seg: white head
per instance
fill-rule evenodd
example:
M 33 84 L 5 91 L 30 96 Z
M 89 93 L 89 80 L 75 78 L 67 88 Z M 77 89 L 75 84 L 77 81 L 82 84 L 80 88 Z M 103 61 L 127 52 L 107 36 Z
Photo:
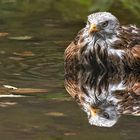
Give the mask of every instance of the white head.
M 103 127 L 111 127 L 116 124 L 116 123 L 118 120 L 118 119 L 120 116 L 117 111 L 115 107 L 116 106 L 106 106 L 103 108 L 97 107 L 99 108 L 91 107 L 91 106 L 87 108 L 87 105 L 86 108 L 84 106 L 84 111 L 87 113 L 89 122 L 92 125 Z
M 87 27 L 90 34 L 91 34 L 95 32 L 99 32 L 101 34 L 112 34 L 116 33 L 116 30 L 119 26 L 119 22 L 117 18 L 115 16 L 108 12 L 96 12 L 98 13 L 94 13 L 88 16 L 87 24 L 86 29 Z

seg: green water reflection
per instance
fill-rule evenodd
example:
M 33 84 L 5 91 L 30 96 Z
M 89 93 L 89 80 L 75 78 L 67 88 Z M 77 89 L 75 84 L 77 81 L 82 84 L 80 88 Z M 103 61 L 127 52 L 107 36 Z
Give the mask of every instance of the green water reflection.
M 72 100 L 66 92 L 63 85 L 64 76 L 63 65 L 63 52 L 67 46 L 74 37 L 79 29 L 83 27 L 85 23 L 87 15 L 93 11 L 105 10 L 110 11 L 118 17 L 123 24 L 128 24 L 128 23 L 140 25 L 140 19 L 139 15 L 140 9 L 140 4 L 139 0 L 130 0 L 126 1 L 122 0 L 101 0 L 97 2 L 94 0 L 84 1 L 86 0 L 70 0 L 72 1 L 63 0 L 0 0 L 0 32 L 8 32 L 10 37 L 25 36 L 29 36 L 34 37 L 30 40 L 13 40 L 6 37 L 0 37 L 0 86 L 7 85 L 23 88 L 39 88 L 48 90 L 47 94 L 35 97 L 23 98 L 0 98 L 0 139 L 5 140 L 20 140 L 24 139 L 28 140 L 48 140 L 75 139 L 88 140 L 95 139 L 93 140 L 107 139 L 118 140 L 139 139 L 140 136 L 139 131 L 140 127 L 139 123 L 140 119 L 136 117 L 122 117 L 118 124 L 111 129 L 92 127 L 88 124 L 86 116 Z

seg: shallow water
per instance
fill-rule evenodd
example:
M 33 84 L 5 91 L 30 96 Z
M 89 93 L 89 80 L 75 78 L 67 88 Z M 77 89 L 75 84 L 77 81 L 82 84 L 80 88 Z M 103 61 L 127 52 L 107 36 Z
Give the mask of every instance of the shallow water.
M 42 0 L 37 0 L 33 2 L 24 0 L 24 2 L 14 0 L 10 1 L 11 0 L 1 1 L 0 2 L 0 32 L 6 32 L 10 34 L 4 37 L 0 37 L 0 68 L 1 72 L 0 77 L 0 88 L 4 85 L 9 85 L 20 88 L 45 89 L 48 91 L 42 94 L 32 93 L 32 96 L 20 98 L 0 98 L 0 139 L 5 140 L 20 140 L 24 139 L 35 140 L 45 140 L 78 139 L 87 140 L 96 139 L 101 140 L 99 139 L 126 140 L 134 140 L 139 139 L 140 120 L 138 117 L 126 116 L 122 117 L 116 125 L 111 128 L 101 128 L 89 125 L 85 114 L 76 104 L 67 93 L 64 88 L 63 81 L 64 83 L 63 56 L 64 50 L 70 42 L 75 36 L 78 30 L 84 26 L 84 16 L 88 15 L 88 10 L 83 12 L 84 14 L 80 15 L 78 10 L 72 11 L 73 17 L 65 8 L 68 4 L 62 0 L 58 3 L 54 0 L 52 3 L 52 0 L 46 2 Z M 139 21 L 139 17 L 121 5 L 115 3 L 109 10 L 116 14 L 123 24 L 130 23 L 140 25 Z M 17 39 L 10 39 L 7 37 L 19 37 L 21 36 L 23 40 Z M 69 6 L 74 8 L 75 4 L 70 2 Z M 24 36 L 32 37 L 32 39 L 23 39 Z M 84 5 L 78 4 L 79 8 L 83 9 Z M 114 10 L 116 6 L 121 11 Z M 2 89 L 1 94 L 5 93 Z M 78 12 L 76 16 L 74 12 Z

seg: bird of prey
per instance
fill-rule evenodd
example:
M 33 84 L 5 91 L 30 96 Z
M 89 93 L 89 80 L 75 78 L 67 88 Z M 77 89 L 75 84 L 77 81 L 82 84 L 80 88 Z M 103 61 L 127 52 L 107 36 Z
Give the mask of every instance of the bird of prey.
M 115 16 L 108 12 L 97 12 L 99 13 L 94 13 L 88 16 L 87 25 L 81 30 L 80 30 L 76 37 L 66 49 L 65 52 L 65 82 L 66 88 L 70 95 L 75 98 L 78 103 L 84 110 L 88 115 L 90 124 L 101 126 L 109 127 L 115 124 L 120 114 L 112 105 L 118 106 L 118 102 L 112 92 L 107 92 L 106 87 L 105 85 L 103 90 L 101 90 L 102 80 L 110 80 L 104 77 L 108 78 L 110 74 L 125 75 L 130 75 L 130 73 L 138 74 L 139 76 L 140 70 L 140 29 L 133 25 L 125 26 L 121 26 L 118 19 Z M 112 86 L 108 86 L 112 88 L 107 89 L 113 91 L 115 88 L 116 97 L 123 94 L 127 96 L 129 100 L 123 102 L 123 95 L 122 98 L 122 105 L 123 109 L 119 108 L 121 113 L 124 114 L 128 112 L 133 115 L 139 115 L 139 107 L 134 106 L 134 109 L 129 109 L 131 104 L 133 105 L 135 98 L 132 98 L 132 93 L 136 93 L 136 99 L 140 94 L 140 79 L 132 86 L 127 86 L 127 90 L 123 91 L 124 89 L 123 80 L 120 85 L 115 84 Z M 130 89 L 134 92 L 130 92 L 129 93 Z M 108 113 L 112 111 L 114 113 Z M 118 87 L 118 92 L 116 91 Z M 138 111 L 133 111 L 136 109 Z M 136 91 L 133 89 L 137 89 Z M 131 80 L 131 78 L 128 79 Z
M 94 51 L 96 55 L 97 64 L 99 65 L 101 70 L 106 70 L 107 67 L 114 67 L 119 65 L 123 66 L 123 70 L 127 69 L 132 70 L 140 68 L 140 29 L 133 25 L 125 26 L 121 26 L 118 20 L 115 16 L 110 13 L 106 12 L 99 12 L 89 15 L 88 18 L 87 23 L 85 27 L 81 30 L 80 30 L 78 34 L 74 40 L 67 48 L 65 52 L 65 56 L 66 62 L 71 60 L 74 56 L 78 57 L 79 64 L 80 63 L 84 63 L 86 64 L 93 63 L 93 61 L 91 61 L 93 52 Z M 104 63 L 104 59 L 108 59 L 108 63 L 106 64 Z M 106 65 L 106 69 L 105 67 L 104 65 Z

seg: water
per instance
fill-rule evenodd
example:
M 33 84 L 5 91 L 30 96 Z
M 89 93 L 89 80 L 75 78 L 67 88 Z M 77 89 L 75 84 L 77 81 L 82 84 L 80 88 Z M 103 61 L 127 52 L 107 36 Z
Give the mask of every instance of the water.
M 65 90 L 64 87 L 63 53 L 66 47 L 75 36 L 78 30 L 84 26 L 84 20 L 89 11 L 83 10 L 81 15 L 80 10 L 70 11 L 70 9 L 77 5 L 73 2 L 69 2 L 69 9 L 65 8 L 68 3 L 62 0 L 58 2 L 52 0 L 45 2 L 44 0 L 28 1 L 8 0 L 4 1 L 0 0 L 0 32 L 9 32 L 9 37 L 30 36 L 34 38 L 28 40 L 8 39 L 8 36 L 0 37 L 0 68 L 1 72 L 0 77 L 0 90 L 2 95 L 8 92 L 3 87 L 3 85 L 9 85 L 20 88 L 44 89 L 48 91 L 42 94 L 32 93 L 29 97 L 17 98 L 0 98 L 0 139 L 7 140 L 20 140 L 24 139 L 35 140 L 45 140 L 78 139 L 86 140 L 97 139 L 109 139 L 116 140 L 120 139 L 132 140 L 139 139 L 140 136 L 139 131 L 140 127 L 139 123 L 140 119 L 137 117 L 127 116 L 121 117 L 117 124 L 111 128 L 101 128 L 89 125 L 86 115 L 72 99 Z M 122 23 L 130 23 L 139 25 L 139 17 L 121 5 L 114 3 L 112 7 L 119 7 L 120 11 L 111 9 L 112 12 L 118 16 Z M 77 3 L 78 8 L 83 9 L 83 5 Z M 131 14 L 127 15 L 128 10 Z M 121 13 L 121 11 L 125 10 L 125 12 Z

